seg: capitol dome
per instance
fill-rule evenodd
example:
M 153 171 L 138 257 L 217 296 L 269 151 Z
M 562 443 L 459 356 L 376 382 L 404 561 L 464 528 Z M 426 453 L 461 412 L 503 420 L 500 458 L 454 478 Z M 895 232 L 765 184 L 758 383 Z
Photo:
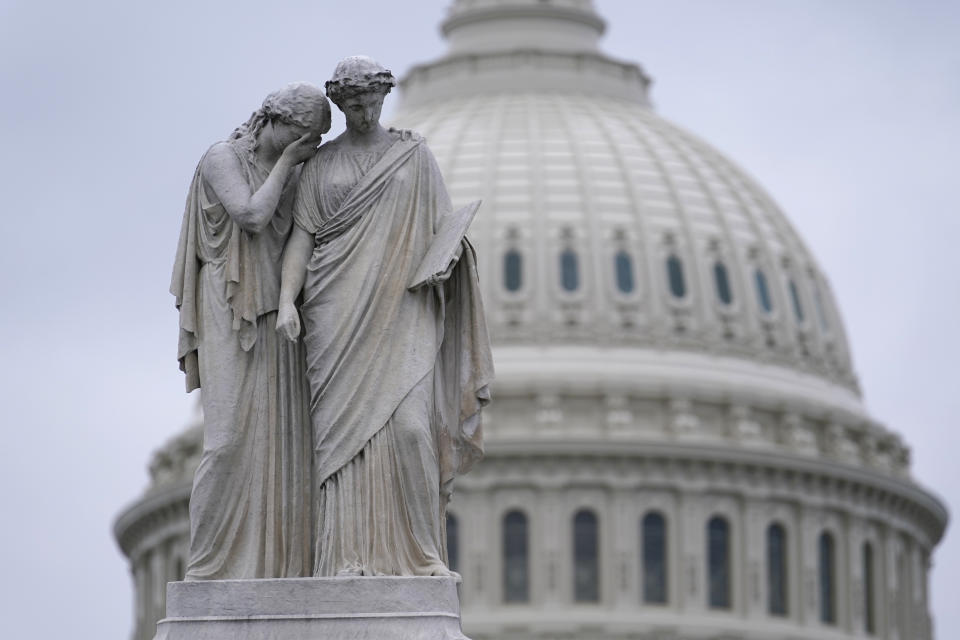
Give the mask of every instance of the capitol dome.
M 572 366 L 581 378 L 585 361 L 604 370 L 610 349 L 630 350 L 631 375 L 643 376 L 642 363 L 662 382 L 663 364 L 695 368 L 702 384 L 724 383 L 734 371 L 769 381 L 771 372 L 789 384 L 831 394 L 838 410 L 858 412 L 860 403 L 842 324 L 825 276 L 785 216 L 760 186 L 714 148 L 656 114 L 648 101 L 649 78 L 639 66 L 609 59 L 595 48 L 604 26 L 589 2 L 455 1 L 442 28 L 452 44 L 450 53 L 440 61 L 414 67 L 401 82 L 403 102 L 394 124 L 420 131 L 437 157 L 455 203 L 481 197 L 485 204 L 470 234 L 482 254 L 481 275 L 493 337 L 502 358 L 522 347 L 540 363 L 556 356 L 558 367 Z M 544 38 L 538 39 L 532 25 L 541 25 Z
M 931 639 L 927 567 L 948 520 L 942 503 L 910 478 L 908 448 L 898 435 L 873 419 L 863 406 L 840 314 L 826 276 L 781 210 L 752 178 L 708 144 L 654 112 L 649 95 L 651 80 L 637 64 L 612 59 L 597 47 L 605 26 L 590 0 L 455 0 L 441 26 L 450 48 L 441 59 L 413 67 L 400 81 L 400 103 L 392 125 L 421 132 L 439 162 L 454 204 L 484 200 L 469 234 L 476 248 L 497 373 L 493 405 L 484 418 L 488 458 L 459 482 L 447 517 L 450 562 L 463 576 L 463 630 L 473 639 L 750 639 L 850 638 Z M 179 577 L 186 548 L 186 505 L 201 431 L 195 426 L 163 447 L 151 464 L 152 488 L 117 520 L 116 534 L 134 569 L 138 617 L 134 640 L 147 640 L 163 608 L 163 584 Z

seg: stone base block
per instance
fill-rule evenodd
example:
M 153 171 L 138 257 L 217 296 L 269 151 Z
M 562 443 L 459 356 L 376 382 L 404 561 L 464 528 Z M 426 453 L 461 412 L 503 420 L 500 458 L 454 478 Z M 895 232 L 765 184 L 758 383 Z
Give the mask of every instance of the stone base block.
M 167 583 L 167 616 L 157 624 L 156 640 L 468 640 L 461 631 L 456 578 L 424 577 L 346 577 L 342 578 L 304 578 L 178 582 Z

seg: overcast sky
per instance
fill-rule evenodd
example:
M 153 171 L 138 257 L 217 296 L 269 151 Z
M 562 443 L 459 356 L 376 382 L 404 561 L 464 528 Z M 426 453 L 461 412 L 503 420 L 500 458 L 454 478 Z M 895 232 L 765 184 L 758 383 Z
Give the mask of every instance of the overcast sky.
M 111 537 L 112 518 L 144 490 L 150 453 L 184 426 L 193 408 L 175 361 L 177 322 L 168 285 L 186 191 L 201 152 L 241 123 L 270 91 L 296 79 L 323 84 L 341 57 L 365 52 L 399 73 L 445 51 L 436 27 L 448 1 L 329 1 L 165 0 L 161 2 L 0 0 L 0 174 L 4 228 L 0 264 L 3 442 L 0 452 L 2 605 L 6 638 L 48 638 L 125 638 L 131 630 L 132 588 L 126 563 Z M 905 437 L 912 447 L 914 475 L 960 515 L 958 417 L 960 413 L 960 220 L 957 195 L 960 137 L 960 3 L 919 1 L 780 1 L 598 0 L 598 8 L 610 23 L 603 49 L 617 57 L 639 62 L 655 80 L 651 94 L 659 113 L 713 143 L 767 188 L 799 230 L 832 282 L 848 330 L 867 405 L 874 416 Z M 960 536 L 952 526 L 934 557 L 933 608 L 940 640 L 960 637 L 956 585 L 960 579 Z M 335 113 L 333 134 L 342 130 L 342 115 Z

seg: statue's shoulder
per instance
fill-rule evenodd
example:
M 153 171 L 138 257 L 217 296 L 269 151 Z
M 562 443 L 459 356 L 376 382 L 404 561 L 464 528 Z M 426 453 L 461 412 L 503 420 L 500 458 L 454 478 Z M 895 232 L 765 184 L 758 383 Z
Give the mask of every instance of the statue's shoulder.
M 339 136 L 332 140 L 324 142 L 318 149 L 317 153 L 313 158 L 322 157 L 334 153 L 335 153 L 341 149 L 341 139 Z
M 410 129 L 407 129 L 390 127 L 388 131 L 396 140 L 405 141 L 409 141 L 421 143 L 425 143 L 425 138 L 419 133 Z
M 321 144 L 316 153 L 304 163 L 302 171 L 318 171 L 320 163 L 326 158 L 340 150 L 339 138 L 332 140 Z
M 209 147 L 202 157 L 199 164 L 202 170 L 221 170 L 226 166 L 232 166 L 238 164 L 240 159 L 238 151 L 235 146 L 230 141 L 224 140 L 215 143 Z
M 223 179 L 231 179 L 235 176 L 243 174 L 242 166 L 243 162 L 239 152 L 235 145 L 229 141 L 219 141 L 210 146 L 199 161 L 195 179 L 201 180 L 205 183 L 217 182 Z

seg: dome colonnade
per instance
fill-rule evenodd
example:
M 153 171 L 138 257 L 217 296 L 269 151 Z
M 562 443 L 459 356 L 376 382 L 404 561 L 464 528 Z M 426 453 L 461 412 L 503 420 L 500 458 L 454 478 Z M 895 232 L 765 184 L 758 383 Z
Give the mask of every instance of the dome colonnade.
M 672 628 L 679 637 L 784 638 L 859 637 L 908 638 L 930 637 L 926 590 L 932 528 L 916 524 L 925 517 L 915 502 L 936 508 L 919 493 L 878 487 L 878 479 L 810 460 L 806 463 L 757 452 L 736 456 L 718 453 L 714 447 L 695 447 L 553 444 L 532 442 L 496 448 L 481 475 L 460 490 L 451 509 L 454 556 L 465 578 L 463 592 L 465 624 L 475 638 L 554 638 L 570 633 L 579 638 L 651 637 L 656 629 Z M 580 521 L 586 512 L 593 519 L 597 542 L 594 564 L 578 560 Z M 517 542 L 517 520 L 522 521 L 524 540 Z M 826 540 L 832 548 L 826 556 L 822 551 Z

